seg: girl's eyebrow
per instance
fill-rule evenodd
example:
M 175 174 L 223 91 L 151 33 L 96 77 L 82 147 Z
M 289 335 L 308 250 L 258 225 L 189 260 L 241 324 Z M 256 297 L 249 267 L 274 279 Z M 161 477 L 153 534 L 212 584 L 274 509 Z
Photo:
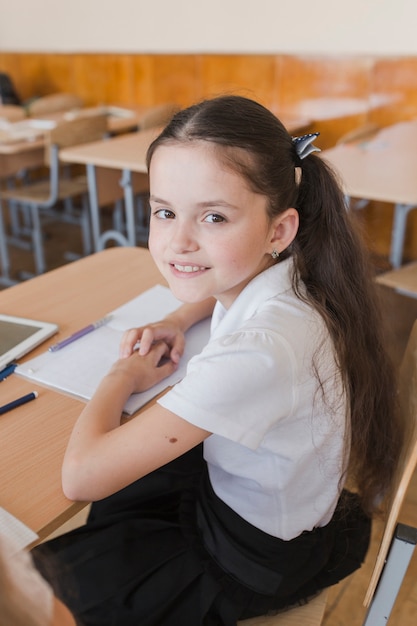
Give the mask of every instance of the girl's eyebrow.
M 197 203 L 197 207 L 201 209 L 218 207 L 222 207 L 237 210 L 239 209 L 239 207 L 224 200 L 216 199 L 217 200 L 204 201 Z M 169 206 L 172 204 L 169 201 L 159 198 L 151 194 L 150 200 L 158 204 Z
M 150 195 L 149 200 L 155 202 L 159 204 L 169 205 L 169 202 L 157 197 L 153 195 Z

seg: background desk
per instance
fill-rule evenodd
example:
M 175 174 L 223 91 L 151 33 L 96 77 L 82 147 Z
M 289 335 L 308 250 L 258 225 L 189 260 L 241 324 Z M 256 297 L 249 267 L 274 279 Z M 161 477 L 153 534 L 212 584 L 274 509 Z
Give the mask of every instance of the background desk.
M 367 142 L 359 143 L 343 144 L 322 152 L 321 156 L 339 172 L 343 182 L 345 192 L 348 196 L 391 203 L 396 205 L 392 230 L 390 260 L 393 267 L 397 267 L 401 264 L 407 213 L 417 206 L 417 153 L 416 149 L 417 133 L 417 121 L 401 123 L 384 129 Z
M 400 268 L 381 274 L 376 278 L 376 282 L 387 287 L 394 289 L 397 293 L 414 298 L 417 298 L 417 263 L 415 262 L 405 265 Z
M 13 375 L 0 383 L 2 404 L 33 390 L 40 392 L 37 399 L 2 416 L 0 420 L 0 504 L 44 538 L 83 507 L 82 503 L 73 503 L 66 499 L 61 490 L 61 468 L 63 456 L 71 430 L 84 404 L 80 401 L 32 383 Z M 0 292 L 0 311 L 7 313 L 57 322 L 61 331 L 28 355 L 28 359 L 46 350 L 49 345 L 94 321 L 157 283 L 165 284 L 147 251 L 139 248 L 117 247 L 92 255 Z
M 134 196 L 136 192 L 146 190 L 148 186 L 147 180 L 146 153 L 150 144 L 162 129 L 157 127 L 146 130 L 102 141 L 82 145 L 65 149 L 60 152 L 60 159 L 65 163 L 85 164 L 87 168 L 88 183 L 92 224 L 93 248 L 98 251 L 104 248 L 107 241 L 111 239 L 122 245 L 134 246 L 136 242 L 136 223 L 134 205 Z M 126 235 L 115 229 L 101 233 L 100 214 L 100 205 L 119 199 L 120 193 L 124 196 L 126 217 Z M 120 187 L 109 192 L 108 188 L 111 181 L 120 181 Z M 100 183 L 104 184 L 107 190 L 104 199 L 100 188 Z M 120 180 L 120 169 L 123 173 Z M 135 173 L 140 175 L 135 178 Z
M 5 143 L 0 142 L 0 180 L 16 175 L 21 170 L 42 166 L 44 162 L 44 141 L 41 137 L 32 141 L 5 142 Z
M 134 206 L 134 194 L 148 189 L 147 176 L 146 153 L 150 144 L 161 131 L 162 127 L 156 127 L 108 140 L 65 149 L 60 152 L 60 158 L 64 163 L 85 164 L 87 168 L 94 251 L 103 250 L 108 240 L 114 240 L 120 245 L 128 245 L 132 246 L 136 244 L 137 229 Z M 118 200 L 122 193 L 125 202 L 126 222 L 126 234 L 116 230 L 101 232 L 100 217 L 100 206 Z M 301 132 L 309 122 L 306 118 L 284 117 L 283 122 L 290 133 Z M 119 189 L 109 189 L 110 183 L 117 181 L 121 184 Z

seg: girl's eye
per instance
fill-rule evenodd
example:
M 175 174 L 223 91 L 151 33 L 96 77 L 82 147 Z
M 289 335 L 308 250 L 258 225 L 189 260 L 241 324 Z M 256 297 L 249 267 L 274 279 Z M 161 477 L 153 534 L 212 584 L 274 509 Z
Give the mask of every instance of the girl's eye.
M 157 209 L 159 210 L 155 210 L 153 215 L 158 218 L 161 219 L 172 219 L 176 216 L 175 215 L 171 210 L 165 209 Z
M 220 223 L 225 221 L 225 218 L 222 216 L 218 214 L 208 214 L 210 215 L 206 216 L 204 221 L 211 223 Z

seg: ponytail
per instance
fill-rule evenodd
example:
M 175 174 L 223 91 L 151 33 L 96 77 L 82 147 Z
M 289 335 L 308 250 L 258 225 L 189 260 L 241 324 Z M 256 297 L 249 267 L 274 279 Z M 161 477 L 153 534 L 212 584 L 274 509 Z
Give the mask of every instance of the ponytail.
M 295 289 L 301 299 L 303 293 L 298 287 L 300 280 L 306 287 L 308 301 L 315 307 L 324 319 L 334 344 L 336 356 L 350 404 L 350 440 L 346 448 L 349 452 L 348 477 L 360 494 L 364 510 L 371 514 L 377 508 L 382 496 L 388 493 L 403 442 L 403 430 L 399 424 L 394 371 L 384 347 L 381 313 L 376 289 L 366 248 L 361 240 L 353 215 L 346 207 L 344 197 L 335 175 L 323 159 L 311 154 L 303 163 L 297 208 L 300 216 L 300 228 L 292 246 L 296 268 Z

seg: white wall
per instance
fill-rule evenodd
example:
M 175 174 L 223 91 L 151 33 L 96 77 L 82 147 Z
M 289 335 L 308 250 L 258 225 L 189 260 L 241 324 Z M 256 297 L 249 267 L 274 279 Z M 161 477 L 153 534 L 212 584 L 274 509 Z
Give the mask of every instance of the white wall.
M 192 52 L 257 53 L 276 53 L 408 55 L 417 54 L 417 0 L 0 0 L 0 51 L 75 52 L 188 53 Z

